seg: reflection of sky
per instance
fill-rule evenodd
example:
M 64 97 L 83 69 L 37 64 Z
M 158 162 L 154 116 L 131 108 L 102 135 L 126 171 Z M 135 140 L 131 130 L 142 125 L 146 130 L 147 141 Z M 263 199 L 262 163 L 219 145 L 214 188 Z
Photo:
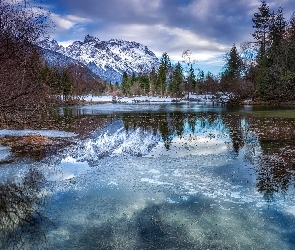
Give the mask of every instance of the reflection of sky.
M 189 124 L 187 119 L 186 119 L 183 126 L 183 132 L 181 136 L 177 136 L 175 133 L 169 144 L 169 150 L 165 146 L 165 142 L 159 142 L 145 157 L 155 157 L 168 156 L 174 158 L 183 157 L 189 155 L 216 154 L 223 153 L 227 152 L 227 147 L 225 143 L 230 141 L 228 130 L 224 124 L 222 123 L 221 119 L 217 119 L 212 123 L 206 120 L 197 119 L 194 125 L 192 126 Z
M 186 113 L 199 112 L 214 112 L 219 113 L 224 110 L 226 110 L 226 107 L 218 106 L 203 105 L 193 104 L 176 104 L 178 105 L 173 104 L 161 103 L 162 104 L 156 103 L 147 104 L 143 103 L 141 104 L 107 104 L 89 105 L 77 106 L 73 108 L 60 108 L 59 113 L 61 116 L 67 114 L 68 112 L 73 115 L 89 115 L 110 114 L 137 113 L 141 113 L 146 112 L 150 113 L 159 112 L 177 112 L 177 111 Z
M 224 153 L 227 151 L 227 147 L 224 142 L 224 140 L 213 138 L 210 139 L 209 137 L 202 135 L 198 135 L 200 136 L 195 135 L 189 136 L 190 135 L 185 135 L 181 137 L 177 137 L 173 138 L 170 144 L 171 144 L 168 151 L 165 147 L 164 142 L 161 142 L 148 153 L 145 157 L 157 157 L 166 156 L 174 158 L 183 157 L 190 155 L 215 154 Z
M 85 173 L 88 169 L 89 171 L 89 166 L 87 162 L 79 162 L 75 159 L 69 156 L 61 160 L 61 162 L 59 165 L 59 171 L 57 171 L 48 178 L 49 181 L 57 181 L 68 180 L 78 176 L 81 174 Z
M 258 208 L 250 204 L 230 203 L 214 198 L 206 198 L 201 195 L 185 196 L 180 193 L 169 194 L 160 191 L 154 192 L 147 187 L 143 190 L 136 190 L 120 186 L 113 187 L 109 186 L 105 187 L 99 185 L 95 188 L 83 189 L 81 192 L 63 197 L 55 202 L 52 212 L 56 209 L 60 211 L 55 229 L 47 234 L 57 249 L 66 249 L 71 246 L 84 247 L 100 249 L 109 246 L 115 246 L 119 249 L 147 249 L 146 240 L 156 249 L 162 249 L 165 244 L 173 244 L 173 248 L 188 249 L 211 249 L 215 246 L 227 249 L 249 249 L 253 248 L 266 249 L 290 249 L 291 244 L 286 241 L 282 232 L 293 232 L 290 226 L 284 227 L 283 223 L 278 223 L 279 216 L 270 208 Z
M 189 243 L 201 248 L 216 245 L 232 249 L 256 247 L 274 249 L 278 247 L 282 249 L 288 249 L 289 245 L 280 234 L 284 231 L 291 233 L 293 229 L 278 222 L 282 217 L 275 210 L 282 208 L 269 206 L 258 192 L 253 184 L 247 184 L 239 179 L 235 182 L 230 178 L 233 172 L 238 175 L 244 164 L 240 159 L 233 158 L 226 154 L 192 155 L 175 159 L 164 156 L 159 158 L 124 156 L 103 157 L 90 170 L 83 162 L 79 162 L 68 156 L 61 162 L 61 167 L 81 171 L 80 175 L 76 175 L 73 182 L 65 182 L 63 190 L 67 195 L 55 200 L 56 208 L 60 212 L 57 221 L 57 227 L 47 235 L 59 249 L 66 249 L 74 244 L 83 248 L 84 245 L 97 247 L 99 243 L 117 245 L 123 249 L 136 247 L 143 242 L 143 230 L 147 230 L 151 235 L 150 241 L 154 244 L 170 241 L 169 235 L 177 235 L 178 241 L 173 241 L 174 247 L 183 247 L 191 249 L 185 244 Z M 224 176 L 215 175 L 216 168 L 223 172 Z M 165 238 L 157 238 L 164 232 Z M 87 234 L 92 240 L 88 241 Z M 250 181 L 250 176 L 245 178 Z M 254 173 L 250 171 L 249 176 Z
M 183 131 L 180 137 L 176 131 L 169 131 L 170 146 L 168 151 L 159 130 L 156 134 L 148 130 L 144 131 L 139 127 L 125 131 L 122 122 L 117 120 L 101 132 L 96 132 L 90 137 L 69 148 L 50 166 L 42 166 L 50 173 L 50 167 L 57 170 L 47 178 L 57 194 L 48 212 L 50 218 L 54 218 L 55 228 L 46 234 L 56 249 L 68 249 L 74 246 L 81 249 L 86 248 L 101 249 L 105 248 L 132 249 L 145 249 L 152 246 L 146 244 L 152 242 L 154 249 L 169 245 L 175 248 L 190 249 L 211 249 L 217 247 L 231 249 L 265 248 L 274 249 L 279 247 L 284 250 L 289 248 L 285 232 L 292 234 L 294 229 L 280 222 L 282 218 L 294 222 L 293 196 L 278 199 L 274 206 L 263 200 L 263 195 L 257 191 L 253 165 L 244 161 L 248 143 L 259 149 L 256 137 L 252 134 L 245 136 L 245 145 L 236 156 L 227 148 L 231 140 L 228 129 L 220 118 L 213 119 L 197 119 L 191 124 L 188 119 L 183 119 Z M 242 119 L 241 126 L 246 127 L 246 122 Z
M 292 239 L 294 234 L 295 192 L 291 187 L 284 197 L 278 196 L 273 203 L 267 203 L 257 190 L 255 173 L 251 162 L 245 162 L 245 155 L 249 154 L 247 147 L 253 146 L 256 151 L 260 149 L 259 142 L 253 134 L 241 130 L 245 143 L 244 147 L 235 155 L 227 147 L 231 140 L 228 129 L 221 119 L 197 119 L 192 124 L 184 118 L 182 135 L 178 136 L 176 131 L 170 131 L 170 147 L 168 151 L 159 131 L 155 134 L 148 130 L 144 131 L 139 127 L 125 131 L 122 122 L 117 120 L 114 124 L 71 147 L 55 158 L 52 164 L 41 163 L 38 168 L 51 173 L 47 179 L 51 184 L 52 192 L 57 193 L 48 213 L 49 217 L 57 226 L 46 235 L 56 249 L 69 249 L 74 246 L 78 249 L 101 249 L 105 248 L 132 249 L 145 249 L 152 246 L 147 243 L 160 244 L 158 250 L 164 245 L 182 249 L 212 249 L 218 247 L 228 249 L 249 249 L 253 248 L 266 249 L 292 249 Z M 24 163 L 18 168 L 14 165 L 11 169 L 20 173 Z M 2 172 L 15 176 L 15 172 L 6 172 L 5 166 L 1 166 Z M 9 148 L 1 147 L 2 155 L 7 155 Z M 240 123 L 241 127 L 247 127 L 246 121 L 242 119 Z
M 9 147 L 1 146 L 0 144 L 0 162 L 6 159 L 10 154 L 10 149 Z

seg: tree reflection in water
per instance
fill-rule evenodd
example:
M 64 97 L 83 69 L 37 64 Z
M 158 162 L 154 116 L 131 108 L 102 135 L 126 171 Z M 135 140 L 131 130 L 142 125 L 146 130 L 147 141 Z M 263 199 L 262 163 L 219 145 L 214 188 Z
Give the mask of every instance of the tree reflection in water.
M 36 242 L 40 247 L 40 243 L 46 243 L 45 230 L 50 224 L 49 220 L 42 216 L 39 209 L 44 205 L 45 199 L 41 192 L 41 187 L 44 182 L 44 178 L 43 174 L 34 168 L 31 168 L 23 178 L 10 183 L 0 184 L 0 249 L 26 249 L 26 242 L 30 242 L 33 246 Z
M 294 157 L 295 149 L 295 119 L 284 119 L 264 118 L 250 117 L 239 115 L 204 112 L 196 113 L 169 112 L 165 113 L 148 113 L 120 114 L 126 131 L 139 128 L 144 131 L 148 131 L 154 134 L 160 134 L 167 150 L 170 150 L 173 138 L 178 137 L 183 137 L 188 134 L 195 134 L 204 132 L 209 141 L 215 137 L 222 138 L 227 138 L 227 146 L 233 157 L 243 156 L 245 160 L 254 164 L 257 175 L 256 180 L 257 190 L 262 193 L 267 200 L 272 200 L 276 193 L 286 193 L 290 187 L 294 184 L 295 174 L 295 161 Z M 26 248 L 25 243 L 29 241 L 31 245 L 38 245 L 43 249 L 46 244 L 46 231 L 53 225 L 41 214 L 40 210 L 45 204 L 45 198 L 42 194 L 42 186 L 45 182 L 44 177 L 36 168 L 32 168 L 25 176 L 19 180 L 13 182 L 0 184 L 0 249 L 19 248 L 23 249 Z M 261 153 L 257 154 L 256 149 L 260 149 Z M 95 119 L 99 119 L 98 115 Z
M 288 189 L 291 183 L 294 183 L 295 175 L 295 119 L 246 117 L 240 115 L 208 113 L 191 113 L 173 112 L 165 114 L 161 113 L 143 114 L 123 114 L 122 119 L 126 130 L 140 128 L 146 131 L 151 131 L 155 134 L 159 132 L 167 150 L 169 150 L 172 141 L 175 136 L 182 137 L 187 131 L 186 127 L 191 133 L 195 132 L 197 122 L 203 129 L 212 127 L 221 122 L 224 127 L 218 136 L 223 136 L 223 133 L 227 133 L 231 142 L 227 144 L 229 151 L 233 153 L 233 156 L 238 156 L 243 148 L 244 160 L 255 165 L 255 170 L 257 174 L 257 190 L 263 194 L 265 199 L 269 201 L 273 199 L 275 193 L 285 193 Z M 256 154 L 257 146 L 260 146 L 262 152 L 259 156 Z M 214 138 L 215 135 L 211 134 Z
M 255 119 L 251 118 L 252 130 L 258 135 L 261 147 L 263 152 L 258 159 L 257 163 L 256 171 L 258 175 L 257 180 L 257 185 L 258 191 L 263 193 L 266 199 L 270 201 L 274 198 L 274 194 L 279 192 L 285 194 L 294 182 L 295 178 L 295 119 L 274 118 L 273 119 L 265 118 Z

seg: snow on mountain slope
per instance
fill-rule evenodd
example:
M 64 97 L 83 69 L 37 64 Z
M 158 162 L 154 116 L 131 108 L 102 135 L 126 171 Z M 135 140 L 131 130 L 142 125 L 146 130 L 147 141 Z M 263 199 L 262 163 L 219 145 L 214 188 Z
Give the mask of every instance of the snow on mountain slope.
M 43 58 L 44 56 L 45 61 L 46 61 L 51 65 L 67 66 L 69 63 L 72 64 L 82 64 L 76 60 L 65 55 L 50 49 L 44 48 L 42 48 Z
M 136 74 L 148 72 L 154 67 L 157 68 L 159 64 L 159 61 L 155 54 L 145 46 L 139 43 L 115 39 L 108 41 L 101 41 L 93 36 L 87 35 L 83 41 L 76 41 L 67 47 L 65 48 L 57 43 L 55 40 L 50 41 L 48 40 L 41 41 L 38 45 L 43 48 L 49 50 L 59 53 L 69 58 L 76 60 L 85 65 L 94 73 L 107 81 L 116 82 L 121 82 L 123 72 L 126 71 L 130 76 L 133 72 Z

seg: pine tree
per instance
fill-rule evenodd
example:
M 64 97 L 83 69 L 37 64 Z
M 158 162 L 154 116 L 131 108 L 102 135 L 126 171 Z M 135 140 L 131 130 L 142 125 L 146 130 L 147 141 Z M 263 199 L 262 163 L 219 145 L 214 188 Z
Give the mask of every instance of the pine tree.
M 290 98 L 290 94 L 286 92 L 290 89 L 290 80 L 292 83 L 292 72 L 290 75 L 290 71 L 288 63 L 288 55 L 290 51 L 285 38 L 287 31 L 287 24 L 285 20 L 282 7 L 281 9 L 280 7 L 276 13 L 273 12 L 269 21 L 268 48 L 265 52 L 263 56 L 258 57 L 258 61 L 257 81 L 258 91 L 261 98 L 269 100 L 285 100 L 286 98 Z
M 215 86 L 213 85 L 215 85 L 215 81 L 214 76 L 212 72 L 208 71 L 205 75 L 204 80 L 204 86 L 203 84 L 204 92 L 207 93 L 213 93 L 214 91 Z
M 288 25 L 286 33 L 286 42 L 285 46 L 288 48 L 287 59 L 287 67 L 295 73 L 295 34 L 295 12 L 294 12 L 288 24 Z
M 263 0 L 261 6 L 258 8 L 259 12 L 254 14 L 254 18 L 251 19 L 254 24 L 253 28 L 255 29 L 254 33 L 252 35 L 257 42 L 259 47 L 260 55 L 263 57 L 269 45 L 269 37 L 270 23 L 272 15 L 269 10 L 269 6 L 267 5 L 265 0 Z
M 272 17 L 270 27 L 270 37 L 271 45 L 272 47 L 279 46 L 281 43 L 283 38 L 286 31 L 287 24 L 284 17 L 282 8 L 279 8 L 279 9 L 276 14 L 273 14 Z
M 197 84 L 199 91 L 199 93 L 203 94 L 202 93 L 204 89 L 204 86 L 205 74 L 203 70 L 199 69 L 197 69 Z
M 128 95 L 130 91 L 129 80 L 127 73 L 128 72 L 124 72 L 123 74 L 121 86 L 122 93 L 125 95 Z
M 67 101 L 72 93 L 73 89 L 73 84 L 69 71 L 66 69 L 62 71 L 61 76 L 61 84 L 63 91 L 63 98 L 66 102 Z
M 224 67 L 224 71 L 221 73 L 220 88 L 221 91 L 228 94 L 231 99 L 230 101 L 234 102 L 238 102 L 242 99 L 245 98 L 246 92 L 244 86 L 244 63 L 235 45 L 234 43 L 229 53 L 227 53 L 226 58 L 226 63 Z
M 243 67 L 243 61 L 236 48 L 235 44 L 234 43 L 230 51 L 226 56 L 226 60 L 227 60 L 225 67 L 225 72 L 229 78 L 231 80 L 235 79 L 240 78 L 242 73 Z
M 174 67 L 172 76 L 171 81 L 169 85 L 169 91 L 172 95 L 177 97 L 181 95 L 181 84 L 182 84 L 184 79 L 183 74 L 183 70 L 181 64 L 178 62 L 175 67 Z
M 256 78 L 257 86 L 258 91 L 261 97 L 266 95 L 267 90 L 269 83 L 273 80 L 268 77 L 268 73 L 271 63 L 270 58 L 265 54 L 267 53 L 271 43 L 270 40 L 270 35 L 271 23 L 273 19 L 273 15 L 270 11 L 269 6 L 267 5 L 265 0 L 263 0 L 260 7 L 258 8 L 259 12 L 254 14 L 254 18 L 252 18 L 254 31 L 252 35 L 256 42 L 258 49 L 257 64 L 256 69 L 257 67 L 257 74 Z
M 136 81 L 136 76 L 134 72 L 133 72 L 131 77 L 130 80 L 130 85 L 132 88 L 132 86 Z
M 241 57 L 238 52 L 236 47 L 234 43 L 230 51 L 226 56 L 226 63 L 224 67 L 224 71 L 222 72 L 221 79 L 221 85 L 222 91 L 236 92 L 239 84 L 239 80 L 240 80 L 242 76 L 243 66 L 243 62 Z
M 169 73 L 171 66 L 170 58 L 169 57 L 167 53 L 165 51 L 165 54 L 164 52 L 160 61 L 159 71 L 158 73 L 157 88 L 156 88 L 159 93 L 163 96 L 167 86 L 167 82 L 169 78 Z
M 142 91 L 140 91 L 144 94 L 142 95 L 146 95 L 149 91 L 150 84 L 149 81 L 149 76 L 145 74 L 143 74 L 138 77 L 139 84 L 140 82 L 140 87 Z
M 157 83 L 157 73 L 154 67 L 152 67 L 152 69 L 150 73 L 149 74 L 149 91 L 151 95 L 152 93 L 152 96 L 155 92 Z
M 189 86 L 191 86 L 191 88 L 195 93 L 196 91 L 196 76 L 194 70 L 192 66 L 192 63 L 190 66 L 189 73 L 187 79 Z

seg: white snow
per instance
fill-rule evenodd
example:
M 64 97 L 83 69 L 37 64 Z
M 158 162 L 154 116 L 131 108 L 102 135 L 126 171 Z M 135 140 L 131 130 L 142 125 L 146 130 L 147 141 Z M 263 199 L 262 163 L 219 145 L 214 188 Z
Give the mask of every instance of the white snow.
M 115 97 L 115 101 L 122 103 L 127 103 L 146 102 L 166 102 L 168 103 L 177 101 L 178 102 L 184 102 L 184 103 L 188 102 L 188 98 L 186 94 L 183 98 L 173 98 L 169 96 L 164 97 L 156 96 L 144 96 L 122 97 Z M 221 95 L 217 98 L 215 95 L 209 94 L 205 95 L 189 94 L 190 101 L 199 103 L 204 104 L 211 104 L 219 102 L 225 103 L 228 99 L 226 95 Z M 90 102 L 112 102 L 113 98 L 113 96 L 99 96 L 90 95 L 86 96 L 82 96 L 81 99 Z
M 76 136 L 76 134 L 74 133 L 61 131 L 55 130 L 33 130 L 29 129 L 21 130 L 10 130 L 2 129 L 4 130 L 0 130 L 0 137 L 9 136 L 27 136 L 32 134 L 36 134 L 47 137 L 55 138 L 59 137 L 64 138 Z
M 87 95 L 89 96 L 85 96 L 81 98 L 83 100 L 89 102 L 111 102 L 112 100 L 112 96 L 99 96 Z
M 47 40 L 40 42 L 40 47 L 60 53 L 63 55 L 76 60 L 85 65 L 93 63 L 90 69 L 96 74 L 97 74 L 105 80 L 114 82 L 116 81 L 121 82 L 123 72 L 125 71 L 129 74 L 133 73 L 150 72 L 153 67 L 157 68 L 159 64 L 158 58 L 150 51 L 146 51 L 147 49 L 144 45 L 134 42 L 119 40 L 115 39 L 108 41 L 101 41 L 97 38 L 88 36 L 85 42 L 81 42 L 77 41 L 65 48 L 61 47 L 56 41 L 53 43 Z

